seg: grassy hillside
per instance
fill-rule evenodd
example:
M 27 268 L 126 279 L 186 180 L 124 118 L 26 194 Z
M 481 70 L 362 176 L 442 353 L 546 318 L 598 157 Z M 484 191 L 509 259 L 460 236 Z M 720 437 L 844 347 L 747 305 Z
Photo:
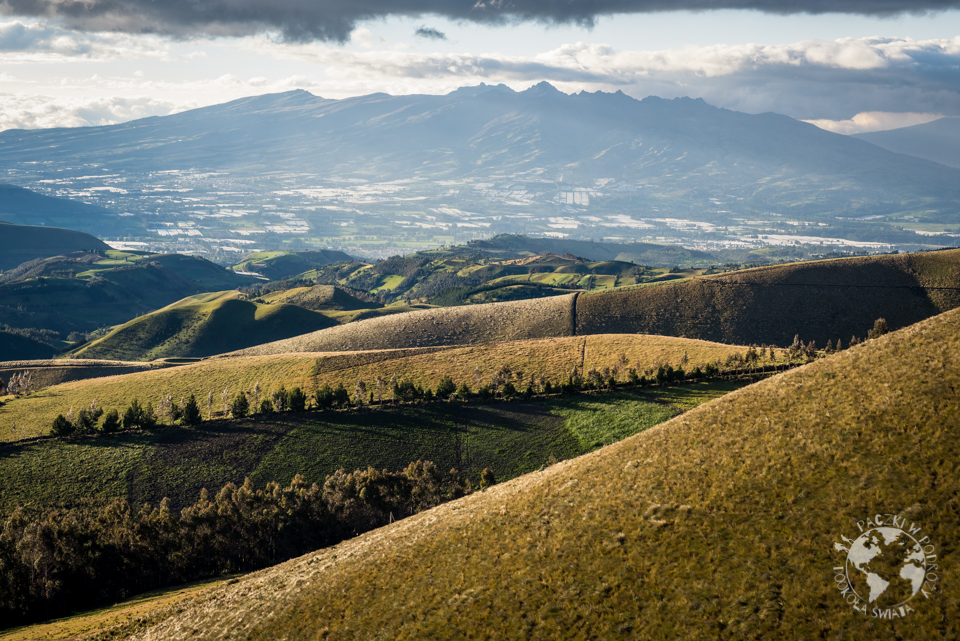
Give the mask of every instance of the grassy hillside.
M 400 470 L 414 460 L 431 460 L 444 470 L 456 467 L 478 483 L 480 472 L 489 466 L 501 480 L 538 469 L 551 460 L 564 460 L 623 438 L 677 415 L 680 411 L 735 389 L 736 383 L 704 383 L 669 391 L 665 401 L 658 401 L 659 390 L 574 397 L 535 402 L 493 403 L 483 405 L 437 404 L 420 407 L 370 409 L 360 412 L 336 412 L 274 415 L 270 418 L 210 422 L 193 429 L 171 429 L 88 439 L 39 441 L 0 446 L 0 483 L 6 489 L 0 496 L 0 515 L 8 515 L 16 505 L 39 507 L 103 504 L 114 498 L 125 498 L 135 505 L 170 498 L 176 508 L 195 501 L 204 486 L 213 492 L 229 482 L 241 483 L 247 476 L 259 487 L 275 479 L 287 485 L 297 473 L 318 484 L 339 468 Z M 18 482 L 29 476 L 31 483 Z
M 465 345 L 572 335 L 574 326 L 573 305 L 576 294 L 550 298 L 484 305 L 425 310 L 366 320 L 283 341 L 242 350 L 238 355 L 260 355 L 309 351 L 354 351 L 449 345 Z
M 146 371 L 167 365 L 161 362 L 153 363 L 145 363 L 61 358 L 49 360 L 16 360 L 0 361 L 0 377 L 6 381 L 12 375 L 18 373 L 30 373 L 35 385 L 39 387 L 48 387 L 66 382 L 113 376 L 135 372 Z
M 684 278 L 682 274 L 665 274 L 652 284 L 597 293 L 423 311 L 362 322 L 243 351 L 243 355 L 303 351 L 337 351 L 483 343 L 510 339 L 617 333 L 639 333 L 687 337 L 728 343 L 789 345 L 798 332 L 805 341 L 814 340 L 823 347 L 827 340 L 848 342 L 854 334 L 862 338 L 878 317 L 885 317 L 892 328 L 901 328 L 960 305 L 960 249 L 939 252 L 863 257 L 774 266 L 710 276 Z
M 72 230 L 53 227 L 18 225 L 0 221 L 0 271 L 12 269 L 23 263 L 40 258 L 44 258 L 81 251 L 108 250 L 109 246 L 99 239 L 89 234 Z M 4 186 L 0 186 L 1 194 Z M 0 205 L 1 212 L 4 205 Z
M 827 340 L 848 342 L 854 333 L 862 338 L 877 317 L 885 317 L 892 329 L 901 328 L 960 305 L 960 250 L 934 252 L 843 259 L 767 267 L 652 287 L 645 287 L 599 295 L 582 295 L 577 302 L 577 334 L 633 332 L 680 336 L 735 343 L 750 342 L 787 345 L 798 332 L 803 340 L 815 340 L 821 347 Z
M 134 319 L 116 328 L 105 336 L 83 346 L 73 356 L 84 358 L 118 360 L 151 360 L 167 357 L 203 357 L 304 334 L 335 325 L 336 322 L 319 313 L 294 305 L 266 305 L 238 299 L 236 291 L 218 295 L 201 296 L 201 301 L 189 298 L 152 313 Z
M 310 287 L 300 287 L 272 292 L 262 296 L 262 302 L 275 303 L 285 303 L 316 311 L 355 311 L 372 309 L 382 307 L 378 304 L 367 302 L 353 296 L 341 288 L 331 285 L 318 285 Z
M 246 257 L 231 269 L 238 271 L 257 273 L 273 281 L 294 277 L 305 272 L 333 263 L 351 262 L 354 258 L 341 251 L 329 250 L 297 252 L 281 251 L 257 252 Z
M 736 392 L 653 429 L 583 457 L 536 472 L 202 594 L 194 602 L 109 633 L 132 639 L 223 638 L 224 631 L 245 639 L 450 638 L 650 638 L 917 640 L 960 637 L 960 591 L 952 578 L 960 569 L 954 544 L 960 535 L 957 430 L 960 426 L 960 311 L 954 311 Z M 858 524 L 877 514 L 916 525 L 937 560 L 905 618 L 882 619 L 871 616 L 872 608 L 911 591 L 897 571 L 906 552 L 883 546 L 882 564 L 868 566 L 891 583 L 864 616 L 844 602 L 832 569 L 845 564 L 847 540 L 859 537 Z M 854 582 L 865 595 L 870 589 L 858 578 Z
M 14 327 L 42 328 L 64 333 L 75 331 L 86 332 L 123 323 L 140 314 L 149 313 L 183 298 L 198 293 L 234 289 L 256 281 L 252 278 L 236 274 L 199 257 L 134 253 L 109 250 L 98 253 L 83 253 L 28 262 L 0 276 L 0 321 Z
M 48 433 L 53 420 L 58 414 L 88 406 L 95 401 L 104 408 L 125 408 L 134 398 L 156 405 L 162 396 L 169 394 L 177 400 L 192 393 L 200 399 L 203 413 L 207 416 L 206 397 L 212 392 L 215 412 L 221 409 L 220 393 L 227 388 L 232 395 L 241 390 L 251 391 L 258 382 L 265 394 L 277 388 L 300 386 L 310 391 L 326 383 L 334 387 L 341 382 L 351 393 L 359 378 L 365 380 L 370 390 L 378 374 L 388 381 L 395 375 L 434 389 L 445 374 L 477 390 L 474 378 L 476 368 L 485 384 L 504 364 L 525 375 L 545 376 L 556 384 L 582 361 L 584 369 L 613 367 L 624 354 L 630 367 L 654 368 L 660 363 L 678 366 L 686 353 L 689 368 L 744 352 L 743 347 L 664 337 L 623 335 L 609 335 L 581 338 L 547 339 L 458 348 L 428 348 L 350 353 L 298 353 L 207 360 L 183 366 L 99 379 L 65 383 L 10 402 L 0 408 L 0 440 L 14 440 Z M 10 430 L 15 422 L 18 428 L 15 434 Z

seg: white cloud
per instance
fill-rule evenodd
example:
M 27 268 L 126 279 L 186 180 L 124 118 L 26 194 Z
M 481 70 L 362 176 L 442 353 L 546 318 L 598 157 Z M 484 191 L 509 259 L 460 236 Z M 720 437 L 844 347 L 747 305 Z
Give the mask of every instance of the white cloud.
M 922 124 L 942 118 L 944 114 L 917 113 L 862 112 L 850 119 L 844 120 L 806 120 L 811 124 L 826 130 L 846 135 L 887 130 Z
M 40 95 L 25 96 L 0 93 L 0 130 L 16 128 L 23 129 L 59 127 L 94 126 L 118 123 L 150 116 L 170 114 L 175 108 L 175 104 L 145 97 L 131 98 L 61 99 Z

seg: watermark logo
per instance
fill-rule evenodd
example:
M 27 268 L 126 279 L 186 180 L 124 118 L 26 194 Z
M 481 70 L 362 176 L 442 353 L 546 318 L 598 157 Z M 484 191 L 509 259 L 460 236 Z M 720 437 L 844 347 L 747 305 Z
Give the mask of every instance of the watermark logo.
M 841 542 L 834 542 L 834 550 L 841 555 L 843 564 L 834 566 L 834 581 L 843 599 L 856 612 L 865 616 L 882 619 L 906 618 L 924 600 L 932 597 L 939 579 L 936 549 L 920 525 L 893 514 L 879 514 L 857 522 L 858 531 L 852 539 L 840 534 Z

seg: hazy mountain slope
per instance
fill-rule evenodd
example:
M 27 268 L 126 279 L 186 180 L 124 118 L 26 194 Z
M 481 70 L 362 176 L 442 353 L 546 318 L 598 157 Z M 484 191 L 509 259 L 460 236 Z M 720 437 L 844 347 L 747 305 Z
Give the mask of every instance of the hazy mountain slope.
M 960 249 L 940 252 L 878 256 L 812 262 L 762 268 L 604 294 L 581 295 L 577 302 L 577 334 L 589 334 L 615 331 L 673 335 L 725 342 L 788 345 L 798 333 L 804 341 L 815 340 L 821 347 L 828 341 L 842 340 L 845 346 L 853 335 L 863 338 L 877 317 L 883 317 L 896 330 L 960 305 Z
M 130 171 L 211 168 L 290 170 L 394 179 L 416 176 L 420 179 L 514 173 L 551 167 L 579 184 L 593 184 L 594 179 L 655 180 L 658 191 L 696 191 L 704 199 L 729 186 L 748 187 L 749 199 L 769 203 L 809 204 L 811 213 L 825 206 L 845 208 L 844 199 L 887 206 L 904 198 L 954 199 L 960 192 L 957 170 L 892 152 L 776 114 L 749 115 L 711 107 L 701 100 L 647 98 L 640 102 L 619 92 L 565 95 L 544 82 L 518 94 L 505 87 L 481 86 L 459 90 L 445 96 L 379 94 L 331 101 L 300 91 L 255 97 L 167 116 L 96 128 L 0 132 L 0 166 L 34 160 L 61 164 L 94 163 Z M 48 150 L 55 145 L 58 154 L 52 159 Z
M 952 638 L 960 635 L 960 590 L 946 581 L 927 582 L 905 619 L 881 619 L 854 613 L 835 585 L 833 568 L 845 562 L 842 537 L 858 537 L 857 523 L 875 514 L 897 515 L 920 528 L 937 555 L 937 577 L 951 576 L 960 569 L 951 545 L 960 535 L 957 468 L 960 404 L 952 390 L 960 386 L 960 312 L 953 311 L 822 361 L 735 392 L 620 443 L 437 508 L 341 544 L 252 575 L 200 595 L 192 604 L 126 627 L 121 636 L 133 639 L 222 638 L 272 639 L 353 638 L 552 638 L 621 639 L 652 638 L 789 639 L 843 637 L 850 640 Z
M 81 251 L 108 250 L 109 246 L 94 236 L 73 230 L 39 226 L 17 225 L 0 221 L 0 271 L 12 269 L 23 263 L 40 258 L 46 258 Z M 4 201 L 9 186 L 0 185 L 0 215 L 4 215 L 2 208 L 10 205 Z
M 262 305 L 238 299 L 235 292 L 229 292 L 213 300 L 198 302 L 189 298 L 157 311 L 138 317 L 116 328 L 105 336 L 82 347 L 74 355 L 82 358 L 116 360 L 151 360 L 167 357 L 204 357 L 300 335 L 336 325 L 335 321 L 319 313 L 294 305 Z
M 10 223 L 27 226 L 41 225 L 83 230 L 92 230 L 102 228 L 112 219 L 115 224 L 117 219 L 115 214 L 101 207 L 72 200 L 42 195 L 14 185 L 0 183 L 0 218 Z M 53 243 L 64 243 L 66 247 L 75 241 L 79 245 L 65 251 L 76 251 L 80 249 L 106 248 L 101 241 L 94 242 L 79 232 L 74 232 L 73 238 L 66 234 L 59 238 L 53 234 L 43 238 Z M 36 242 L 30 234 L 35 233 L 32 229 L 28 229 L 25 236 L 17 236 L 29 243 L 28 247 L 36 246 Z M 7 266 L 9 261 L 0 254 L 0 269 L 8 269 L 16 264 Z M 66 252 L 59 250 L 53 253 L 42 253 L 23 260 L 28 260 L 42 256 L 50 256 Z M 13 231 L 4 227 L 4 233 Z M 6 143 L 0 142 L 0 150 Z M 0 240 L 0 247 L 5 243 Z M 69 231 L 65 229 L 60 233 Z
M 960 169 L 960 118 L 943 118 L 932 122 L 891 130 L 857 134 L 852 136 L 893 152 L 914 156 Z
M 491 254 L 505 253 L 504 254 L 533 255 L 549 253 L 561 254 L 570 254 L 593 261 L 606 261 L 619 260 L 654 266 L 674 267 L 683 264 L 699 263 L 712 264 L 719 261 L 715 257 L 707 253 L 672 245 L 662 245 L 651 243 L 616 243 L 546 238 L 533 238 L 520 235 L 510 235 L 502 234 L 489 239 L 470 241 L 467 246 Z

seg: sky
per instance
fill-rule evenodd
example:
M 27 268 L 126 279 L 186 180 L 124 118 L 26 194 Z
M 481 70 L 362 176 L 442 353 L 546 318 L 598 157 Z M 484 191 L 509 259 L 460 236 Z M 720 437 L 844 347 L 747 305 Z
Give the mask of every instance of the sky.
M 330 99 L 375 93 L 446 93 L 461 86 L 504 83 L 519 91 L 544 80 L 566 92 L 619 90 L 632 96 L 699 97 L 716 106 L 752 113 L 779 112 L 843 134 L 889 129 L 960 114 L 960 0 L 841 0 L 805 2 L 778 0 L 345 0 L 3 0 L 0 4 L 0 129 L 103 125 L 176 112 L 252 95 L 302 89 Z

